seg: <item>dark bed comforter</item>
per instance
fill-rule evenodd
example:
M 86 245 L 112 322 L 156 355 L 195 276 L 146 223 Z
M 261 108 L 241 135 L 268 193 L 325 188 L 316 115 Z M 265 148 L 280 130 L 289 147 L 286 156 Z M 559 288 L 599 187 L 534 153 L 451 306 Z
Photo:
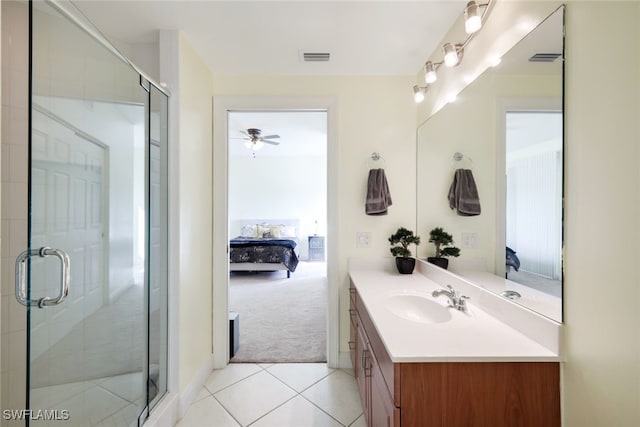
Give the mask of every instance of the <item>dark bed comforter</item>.
M 230 240 L 230 263 L 274 263 L 283 264 L 290 272 L 294 272 L 298 264 L 298 258 L 294 250 L 297 245 L 296 241 L 290 239 L 264 238 L 256 239 L 248 237 L 238 237 Z

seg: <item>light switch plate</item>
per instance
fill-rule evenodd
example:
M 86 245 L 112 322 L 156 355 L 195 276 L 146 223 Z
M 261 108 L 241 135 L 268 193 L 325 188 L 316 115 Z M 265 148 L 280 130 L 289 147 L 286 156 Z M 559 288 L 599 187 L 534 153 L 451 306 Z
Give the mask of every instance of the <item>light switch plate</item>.
M 370 232 L 356 232 L 356 247 L 359 248 L 369 248 L 371 247 L 372 239 L 372 233 Z
M 477 233 L 473 232 L 462 232 L 461 235 L 461 244 L 462 248 L 476 248 L 477 246 Z

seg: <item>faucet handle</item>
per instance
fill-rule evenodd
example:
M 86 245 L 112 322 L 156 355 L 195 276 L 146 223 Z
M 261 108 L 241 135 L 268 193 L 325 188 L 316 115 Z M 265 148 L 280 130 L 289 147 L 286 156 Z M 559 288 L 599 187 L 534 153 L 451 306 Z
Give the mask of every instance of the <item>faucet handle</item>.
M 466 305 L 466 301 L 470 299 L 471 298 L 465 295 L 462 295 L 458 297 L 457 309 L 461 311 L 466 312 L 467 308 Z
M 447 284 L 446 286 L 452 294 L 453 295 L 457 296 L 458 294 L 458 293 L 451 285 Z

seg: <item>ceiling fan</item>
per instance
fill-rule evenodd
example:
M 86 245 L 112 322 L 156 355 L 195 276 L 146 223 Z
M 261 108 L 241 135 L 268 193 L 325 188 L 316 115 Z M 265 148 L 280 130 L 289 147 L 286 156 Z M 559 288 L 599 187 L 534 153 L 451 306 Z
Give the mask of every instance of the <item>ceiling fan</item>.
M 281 137 L 276 134 L 264 136 L 261 135 L 262 131 L 259 129 L 254 128 L 250 128 L 245 131 L 239 131 L 247 137 L 241 139 L 246 140 L 245 145 L 248 148 L 254 151 L 261 149 L 265 143 L 273 145 L 278 145 L 281 143 L 272 139 L 278 139 Z

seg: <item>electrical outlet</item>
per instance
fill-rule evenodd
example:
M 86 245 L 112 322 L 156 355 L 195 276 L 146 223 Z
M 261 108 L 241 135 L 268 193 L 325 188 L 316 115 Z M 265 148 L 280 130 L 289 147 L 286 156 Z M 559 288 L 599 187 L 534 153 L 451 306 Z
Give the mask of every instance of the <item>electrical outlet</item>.
M 477 233 L 473 232 L 462 232 L 461 235 L 461 246 L 464 248 L 476 248 L 477 246 Z
M 356 247 L 359 248 L 369 248 L 371 247 L 372 237 L 372 233 L 370 232 L 356 232 Z

